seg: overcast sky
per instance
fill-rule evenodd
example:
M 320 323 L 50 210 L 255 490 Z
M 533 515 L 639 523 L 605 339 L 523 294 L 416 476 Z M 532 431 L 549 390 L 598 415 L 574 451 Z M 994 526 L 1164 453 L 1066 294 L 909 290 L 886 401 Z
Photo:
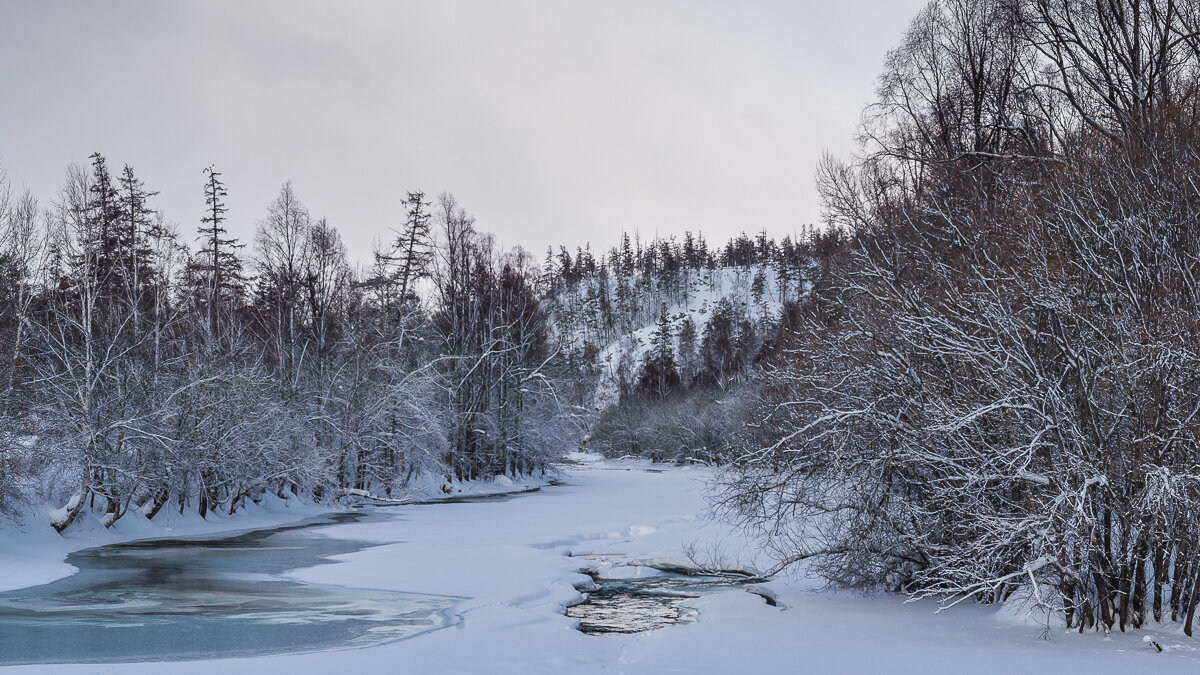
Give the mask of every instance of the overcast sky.
M 822 150 L 848 154 L 863 105 L 870 99 L 882 60 L 924 0 L 606 2 L 353 2 L 246 1 L 78 2 L 0 0 L 0 162 L 17 188 L 28 187 L 49 204 L 70 161 L 85 163 L 93 150 L 105 154 L 116 169 L 129 162 L 158 195 L 156 204 L 190 236 L 203 211 L 202 168 L 215 163 L 229 185 L 230 232 L 247 240 L 282 182 L 289 178 L 309 210 L 339 226 L 355 258 L 366 259 L 372 240 L 397 224 L 405 190 L 450 191 L 501 242 L 542 252 L 549 243 L 610 245 L 622 229 L 648 236 L 700 229 L 711 240 L 764 229 L 778 238 L 820 218 L 812 174 Z

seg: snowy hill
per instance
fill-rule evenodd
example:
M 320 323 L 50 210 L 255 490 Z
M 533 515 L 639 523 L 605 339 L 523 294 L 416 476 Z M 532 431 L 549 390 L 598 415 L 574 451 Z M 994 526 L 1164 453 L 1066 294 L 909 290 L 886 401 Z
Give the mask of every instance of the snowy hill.
M 664 310 L 672 325 L 674 351 L 683 366 L 695 361 L 695 352 L 718 303 L 726 299 L 739 315 L 759 326 L 773 325 L 778 319 L 783 303 L 808 290 L 808 282 L 782 281 L 775 265 L 757 264 L 704 270 L 683 270 L 667 274 L 586 278 L 560 290 L 547 302 L 554 339 L 560 349 L 581 359 L 595 375 L 595 385 L 589 406 L 600 413 L 619 401 L 622 384 L 635 381 L 651 347 L 651 337 Z M 684 323 L 692 323 L 695 339 L 691 345 L 681 339 Z

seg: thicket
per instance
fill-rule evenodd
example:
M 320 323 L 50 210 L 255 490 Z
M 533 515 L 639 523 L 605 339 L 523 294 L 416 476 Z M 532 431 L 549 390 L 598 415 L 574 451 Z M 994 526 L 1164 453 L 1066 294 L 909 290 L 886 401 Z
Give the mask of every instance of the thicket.
M 786 360 L 762 376 L 764 394 L 757 416 L 770 437 L 748 439 L 724 476 L 719 505 L 761 534 L 783 566 L 805 560 L 836 584 L 880 586 L 949 599 L 1001 602 L 1020 590 L 1079 630 L 1139 627 L 1150 621 L 1179 620 L 1190 636 L 1200 590 L 1200 231 L 1200 3 L 1174 0 L 934 0 L 914 19 L 879 79 L 878 100 L 867 110 L 861 154 L 849 161 L 825 160 L 819 181 L 830 220 L 848 230 L 849 248 L 829 261 L 830 279 L 801 301 L 802 326 L 790 333 Z
M 129 165 L 114 176 L 104 156 L 93 154 L 89 166 L 71 166 L 56 198 L 44 208 L 30 192 L 13 196 L 7 180 L 0 180 L 0 446 L 0 510 L 12 514 L 33 505 L 58 502 L 51 524 L 61 532 L 88 512 L 110 525 L 131 512 L 151 519 L 163 509 L 233 512 L 268 493 L 322 500 L 352 496 L 395 499 L 417 478 L 439 477 L 443 483 L 544 471 L 549 460 L 574 443 L 581 427 L 577 412 L 556 394 L 570 374 L 548 344 L 537 266 L 522 250 L 500 251 L 449 194 L 431 204 L 421 192 L 406 194 L 397 210 L 396 228 L 365 270 L 352 265 L 337 229 L 324 218 L 314 218 L 286 182 L 259 222 L 251 248 L 227 235 L 226 185 L 212 167 L 196 182 L 208 205 L 193 238 L 152 208 L 154 194 Z

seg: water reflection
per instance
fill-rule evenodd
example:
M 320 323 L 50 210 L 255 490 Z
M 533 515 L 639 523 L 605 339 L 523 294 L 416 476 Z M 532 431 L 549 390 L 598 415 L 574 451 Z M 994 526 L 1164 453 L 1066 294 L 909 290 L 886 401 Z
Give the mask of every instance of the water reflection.
M 455 620 L 449 610 L 462 598 L 307 584 L 279 577 L 284 571 L 328 562 L 326 557 L 363 550 L 373 544 L 332 538 L 313 533 L 310 528 L 363 519 L 361 512 L 314 519 L 294 526 L 248 532 L 233 536 L 135 542 L 79 551 L 66 560 L 80 570 L 76 575 L 45 585 L 0 594 L 0 664 L 91 662 L 190 659 L 267 654 L 362 646 L 410 637 L 448 625 Z
M 586 634 L 597 635 L 634 633 L 658 629 L 695 620 L 697 612 L 683 605 L 684 601 L 710 592 L 740 587 L 745 581 L 727 577 L 693 576 L 662 572 L 650 576 L 626 579 L 605 579 L 592 575 L 599 588 L 586 594 L 586 600 L 567 608 L 566 615 L 579 620 L 579 630 Z

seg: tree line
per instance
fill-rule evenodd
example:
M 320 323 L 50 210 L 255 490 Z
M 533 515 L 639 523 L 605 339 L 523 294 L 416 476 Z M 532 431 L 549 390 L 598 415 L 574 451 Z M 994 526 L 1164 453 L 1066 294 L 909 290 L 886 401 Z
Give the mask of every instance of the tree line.
M 71 165 L 56 197 L 44 207 L 32 193 L 14 194 L 7 180 L 0 180 L 0 343 L 7 347 L 0 363 L 0 510 L 14 516 L 30 504 L 57 503 L 51 524 L 62 532 L 86 513 L 95 513 L 107 527 L 131 512 L 153 519 L 162 509 L 233 513 L 268 494 L 323 500 L 353 496 L 395 500 L 416 480 L 435 476 L 446 490 L 459 481 L 540 472 L 580 430 L 577 411 L 555 394 L 569 374 L 548 341 L 547 318 L 540 305 L 540 271 L 522 250 L 501 251 L 450 194 L 431 201 L 421 191 L 406 194 L 397 227 L 364 270 L 352 264 L 336 226 L 310 213 L 287 182 L 261 217 L 251 246 L 228 235 L 227 189 L 220 172 L 209 166 L 197 182 L 207 206 L 193 237 L 152 208 L 154 193 L 128 164 L 116 175 L 98 152 L 86 166 Z
M 778 241 L 762 231 L 753 237 L 741 233 L 720 246 L 710 246 L 702 235 L 656 238 L 646 242 L 624 233 L 604 255 L 593 255 L 590 246 L 578 248 L 573 258 L 563 246 L 556 255 L 550 249 L 543 268 L 550 292 L 547 304 L 559 348 L 584 376 L 597 415 L 587 434 L 586 448 L 612 456 L 642 456 L 660 460 L 722 461 L 736 428 L 745 421 L 746 402 L 755 396 L 759 383 L 748 376 L 774 357 L 781 342 L 779 332 L 788 329 L 785 310 L 806 293 L 815 270 L 814 261 L 845 244 L 841 230 L 806 227 Z M 613 381 L 606 393 L 606 378 Z

